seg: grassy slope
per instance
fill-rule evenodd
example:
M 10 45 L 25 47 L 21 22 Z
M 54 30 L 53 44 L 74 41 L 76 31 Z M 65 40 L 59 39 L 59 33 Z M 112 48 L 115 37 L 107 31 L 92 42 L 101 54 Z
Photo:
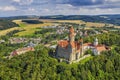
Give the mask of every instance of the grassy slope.
M 14 28 L 7 29 L 5 30 L 1 30 L 0 32 L 0 36 L 3 36 L 12 31 L 17 30 L 22 30 L 22 29 L 18 27 L 14 27 Z
M 15 23 L 19 24 L 20 27 L 26 31 L 19 32 L 14 35 L 23 36 L 29 35 L 27 36 L 32 35 L 33 35 L 33 34 L 37 29 L 38 28 L 40 27 L 54 25 L 52 23 L 48 23 L 40 24 L 29 24 L 22 22 L 20 21 L 22 20 L 14 20 Z
M 0 30 L 4 30 L 16 27 L 18 27 L 18 25 L 10 20 L 6 19 L 0 19 Z

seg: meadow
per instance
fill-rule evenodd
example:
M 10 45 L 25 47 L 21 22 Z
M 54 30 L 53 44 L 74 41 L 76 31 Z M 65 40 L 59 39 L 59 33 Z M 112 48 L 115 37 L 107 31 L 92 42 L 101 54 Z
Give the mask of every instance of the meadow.
M 1 30 L 0 32 L 0 36 L 5 36 L 6 34 L 15 30 L 21 30 L 23 29 L 19 27 L 16 27 L 8 29 L 4 30 Z
M 33 35 L 36 30 L 38 30 L 38 28 L 46 26 L 52 26 L 54 24 L 47 22 L 46 22 L 42 24 L 28 24 L 24 22 L 23 22 L 20 20 L 14 20 L 13 22 L 17 23 L 20 27 L 21 28 L 25 31 L 23 31 L 19 32 L 14 35 L 23 36 L 28 36 Z

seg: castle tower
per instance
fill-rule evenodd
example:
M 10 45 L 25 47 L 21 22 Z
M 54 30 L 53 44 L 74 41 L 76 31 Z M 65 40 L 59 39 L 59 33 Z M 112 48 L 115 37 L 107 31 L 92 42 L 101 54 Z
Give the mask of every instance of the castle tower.
M 69 41 L 72 42 L 75 40 L 75 35 L 76 35 L 74 31 L 74 28 L 72 26 L 69 31 Z
M 80 56 L 83 56 L 83 52 L 84 54 L 83 49 L 83 39 L 80 39 Z
M 98 44 L 98 39 L 96 37 L 94 41 L 94 46 L 97 46 Z

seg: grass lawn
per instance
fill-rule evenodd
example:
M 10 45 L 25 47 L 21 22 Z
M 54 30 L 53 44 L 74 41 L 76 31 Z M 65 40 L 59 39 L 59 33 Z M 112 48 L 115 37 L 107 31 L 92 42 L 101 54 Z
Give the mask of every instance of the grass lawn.
M 90 56 L 80 61 L 79 63 L 82 64 L 86 63 L 88 61 L 94 57 L 92 56 Z
M 90 56 L 78 62 L 71 64 L 71 67 L 77 67 L 79 63 L 80 64 L 82 64 L 80 65 L 84 64 L 94 57 L 95 56 Z

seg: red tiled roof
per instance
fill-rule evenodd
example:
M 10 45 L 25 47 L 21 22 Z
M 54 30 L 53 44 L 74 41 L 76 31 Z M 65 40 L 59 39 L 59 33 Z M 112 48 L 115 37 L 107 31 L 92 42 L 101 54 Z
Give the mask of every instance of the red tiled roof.
M 69 42 L 66 40 L 62 40 L 58 42 L 58 45 L 64 48 L 68 46 Z
M 25 48 L 20 48 L 16 50 L 17 52 L 24 51 L 31 51 L 35 49 L 32 47 L 23 47 Z
M 80 39 L 80 42 L 83 42 L 83 39 Z
M 74 28 L 72 26 L 70 29 L 70 33 L 74 33 Z
M 93 46 L 93 44 L 91 43 L 84 43 L 83 46 Z
M 19 55 L 19 52 L 25 51 L 26 52 L 30 51 L 34 51 L 34 48 L 32 47 L 23 47 L 25 48 L 20 48 L 16 50 L 11 53 L 12 56 Z
M 103 45 L 99 45 L 95 47 L 97 50 L 101 52 L 102 51 L 103 51 L 107 50 L 105 46 Z
M 11 55 L 13 56 L 18 55 L 16 50 L 12 52 Z
M 68 46 L 69 42 L 70 41 L 64 40 L 62 40 L 58 42 L 58 45 L 64 48 L 66 48 Z M 72 47 L 72 48 L 76 48 L 77 50 L 80 49 L 80 44 L 78 42 L 74 41 L 72 42 L 70 42 L 70 43 Z

